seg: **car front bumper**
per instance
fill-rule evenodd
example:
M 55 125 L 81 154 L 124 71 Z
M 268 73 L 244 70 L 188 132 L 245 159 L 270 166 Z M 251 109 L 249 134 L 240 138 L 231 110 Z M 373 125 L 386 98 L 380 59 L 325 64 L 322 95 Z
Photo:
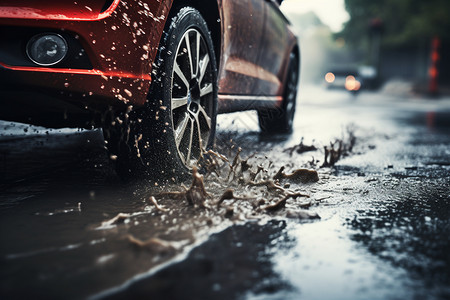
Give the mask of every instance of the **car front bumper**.
M 71 1 L 50 5 L 42 1 L 20 0 L 16 7 L 6 6 L 0 7 L 0 33 L 5 39 L 0 45 L 0 106 L 4 111 L 16 108 L 18 103 L 22 103 L 19 109 L 29 116 L 31 108 L 45 112 L 49 107 L 41 109 L 33 98 L 47 98 L 62 101 L 60 107 L 74 106 L 82 110 L 101 111 L 111 106 L 115 107 L 145 104 L 150 87 L 152 66 L 170 6 L 171 1 L 140 1 L 100 0 L 92 1 L 82 0 L 75 2 Z M 33 35 L 48 32 L 61 34 L 74 45 L 71 52 L 62 62 L 50 67 L 39 66 L 30 61 L 25 52 L 26 43 Z M 105 3 L 110 5 L 104 10 Z M 20 111 L 12 115 L 20 115 Z M 75 7 L 70 2 L 80 6 Z

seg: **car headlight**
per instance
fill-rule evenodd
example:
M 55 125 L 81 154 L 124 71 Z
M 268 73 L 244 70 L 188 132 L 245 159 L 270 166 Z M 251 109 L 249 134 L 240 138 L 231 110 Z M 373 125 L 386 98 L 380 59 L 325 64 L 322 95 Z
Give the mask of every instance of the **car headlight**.
M 53 33 L 45 33 L 43 34 L 39 34 L 32 37 L 27 44 L 26 51 L 29 58 L 35 63 L 41 66 L 49 66 L 54 65 L 63 60 L 66 55 L 68 51 L 68 46 L 66 41 L 61 35 Z

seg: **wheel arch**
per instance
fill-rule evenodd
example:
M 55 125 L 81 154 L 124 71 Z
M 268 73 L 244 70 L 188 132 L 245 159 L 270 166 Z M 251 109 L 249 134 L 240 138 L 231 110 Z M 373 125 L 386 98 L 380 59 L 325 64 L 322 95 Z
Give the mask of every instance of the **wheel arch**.
M 293 47 L 292 48 L 291 53 L 293 53 L 296 57 L 298 61 L 298 73 L 300 77 L 301 73 L 301 71 L 300 73 L 301 67 L 301 57 L 300 48 L 298 43 L 295 43 Z
M 216 58 L 217 66 L 217 70 L 219 68 L 221 53 L 222 36 L 221 31 L 221 20 L 219 8 L 218 1 L 191 0 L 174 0 L 172 6 L 170 13 L 170 16 L 177 13 L 180 8 L 185 7 L 191 7 L 197 9 L 205 20 L 208 26 L 214 46 L 214 50 Z
M 301 70 L 301 56 L 300 47 L 297 38 L 295 38 L 293 42 L 289 48 L 287 48 L 291 50 L 287 52 L 287 54 L 286 63 L 283 69 L 284 69 L 283 74 L 284 74 L 282 78 L 283 78 L 282 83 L 283 81 L 283 92 L 285 89 L 285 85 L 288 74 L 289 66 L 290 59 L 289 58 L 291 54 L 294 54 L 297 60 L 298 64 L 298 83 L 300 82 Z

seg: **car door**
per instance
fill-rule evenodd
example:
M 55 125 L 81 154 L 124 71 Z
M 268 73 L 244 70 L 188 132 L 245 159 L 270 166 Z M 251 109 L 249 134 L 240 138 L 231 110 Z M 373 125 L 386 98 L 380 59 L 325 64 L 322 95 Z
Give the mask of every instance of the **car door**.
M 260 47 L 260 52 L 257 60 L 257 64 L 261 69 L 261 75 L 262 79 L 254 87 L 253 93 L 258 92 L 264 95 L 269 96 L 282 95 L 282 83 L 285 74 L 286 66 L 291 49 L 290 45 L 293 39 L 291 32 L 287 28 L 289 23 L 286 18 L 279 9 L 278 1 L 274 0 L 261 0 L 265 7 L 265 20 L 263 26 L 263 32 Z
M 259 81 L 258 74 L 258 55 L 264 27 L 264 0 L 219 0 L 222 15 L 221 17 L 223 37 L 222 52 L 219 74 L 219 111 L 225 111 L 234 110 L 232 102 L 236 100 L 248 99 L 245 96 L 251 95 Z

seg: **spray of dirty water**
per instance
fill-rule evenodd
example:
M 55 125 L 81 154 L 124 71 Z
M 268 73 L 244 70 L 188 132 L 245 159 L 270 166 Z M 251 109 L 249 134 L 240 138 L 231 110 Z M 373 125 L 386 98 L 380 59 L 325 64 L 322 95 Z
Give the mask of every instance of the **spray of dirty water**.
M 332 143 L 330 148 L 324 147 L 325 151 L 313 145 L 305 145 L 302 139 L 298 145 L 283 150 L 291 155 L 300 155 L 305 152 L 314 151 L 324 156 L 322 167 L 318 167 L 319 160 L 301 165 L 296 168 L 291 164 L 283 165 L 257 153 L 247 153 L 235 145 L 216 151 L 210 150 L 204 153 L 198 163 L 192 170 L 192 178 L 186 185 L 170 183 L 151 187 L 142 192 L 142 207 L 135 212 L 122 212 L 113 217 L 103 221 L 93 228 L 97 230 L 115 230 L 124 236 L 120 239 L 129 246 L 131 250 L 151 257 L 150 273 L 157 267 L 169 262 L 174 258 L 187 253 L 193 247 L 204 241 L 212 234 L 223 230 L 233 225 L 254 222 L 264 224 L 273 219 L 293 219 L 299 222 L 311 222 L 321 218 L 315 210 L 324 199 L 319 187 L 323 180 L 327 180 L 331 166 L 341 157 L 351 154 L 356 140 L 354 134 L 349 130 L 348 138 L 339 139 Z M 338 151 L 332 145 L 339 145 Z M 332 160 L 330 155 L 334 155 Z

